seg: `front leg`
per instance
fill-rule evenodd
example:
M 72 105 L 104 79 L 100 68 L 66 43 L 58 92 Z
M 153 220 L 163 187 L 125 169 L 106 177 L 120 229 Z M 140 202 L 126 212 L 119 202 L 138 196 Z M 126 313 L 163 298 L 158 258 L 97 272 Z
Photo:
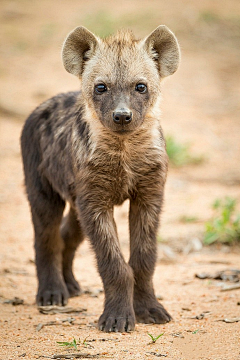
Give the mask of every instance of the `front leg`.
M 113 216 L 113 208 L 106 209 L 106 200 L 95 198 L 93 203 L 92 199 L 87 200 L 82 197 L 78 200 L 78 207 L 82 224 L 83 223 L 84 229 L 90 240 L 92 246 L 95 252 L 99 272 L 102 279 L 105 293 L 104 313 L 100 316 L 98 324 L 99 329 L 108 332 L 112 331 L 121 332 L 134 330 L 135 324 L 135 316 L 133 306 L 133 285 L 134 281 L 132 269 L 125 261 L 121 253 L 115 224 Z
M 171 317 L 161 304 L 158 301 L 154 293 L 153 284 L 152 279 L 155 267 L 157 254 L 157 242 L 156 237 L 162 201 L 162 193 L 156 192 L 152 197 L 149 193 L 142 197 L 140 192 L 133 201 L 131 199 L 130 206 L 129 222 L 130 226 L 130 258 L 129 263 L 133 270 L 135 279 L 134 292 L 134 305 L 135 315 L 138 322 L 147 323 L 155 323 L 162 324 L 170 321 Z

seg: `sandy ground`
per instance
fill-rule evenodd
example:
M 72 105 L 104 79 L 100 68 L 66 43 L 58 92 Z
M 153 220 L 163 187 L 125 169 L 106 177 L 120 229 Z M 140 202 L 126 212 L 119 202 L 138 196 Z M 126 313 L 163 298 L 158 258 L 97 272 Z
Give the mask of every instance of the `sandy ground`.
M 96 2 L 92 1 L 8 1 L 2 0 L 0 4 L 1 33 L 0 38 L 0 85 L 1 89 L 0 108 L 0 247 L 0 360 L 19 359 L 51 358 L 55 354 L 86 353 L 100 358 L 125 359 L 155 359 L 159 357 L 175 360 L 235 360 L 240 359 L 240 322 L 226 323 L 219 320 L 240 318 L 240 290 L 221 291 L 223 282 L 219 280 L 197 279 L 194 274 L 205 272 L 214 273 L 219 270 L 240 268 L 239 248 L 222 246 L 192 251 L 191 244 L 194 238 L 203 240 L 204 224 L 212 215 L 211 205 L 215 199 L 230 196 L 240 200 L 240 124 L 239 120 L 240 100 L 240 69 L 239 56 L 240 4 L 238 0 L 220 1 L 205 0 L 194 4 L 189 1 L 123 1 L 119 4 L 108 1 Z M 101 35 L 120 27 L 130 27 L 140 36 L 145 36 L 159 24 L 164 23 L 177 33 L 182 49 L 182 61 L 179 71 L 163 85 L 162 124 L 165 134 L 171 134 L 181 143 L 191 143 L 191 154 L 205 156 L 202 164 L 176 168 L 170 167 L 166 189 L 165 204 L 159 235 L 163 241 L 159 243 L 159 255 L 154 280 L 156 292 L 175 320 L 165 325 L 151 325 L 137 324 L 135 332 L 120 334 L 106 334 L 96 330 L 96 322 L 102 311 L 104 296 L 99 290 L 102 286 L 93 255 L 87 241 L 79 248 L 74 265 L 76 277 L 88 293 L 69 301 L 69 306 L 84 308 L 82 313 L 46 315 L 40 314 L 35 303 L 37 283 L 34 264 L 33 237 L 29 209 L 24 191 L 19 138 L 24 119 L 30 111 L 42 101 L 59 92 L 78 89 L 78 81 L 65 72 L 61 63 L 60 50 L 64 37 L 75 26 L 82 24 Z M 121 245 L 127 260 L 128 256 L 128 229 L 127 221 L 128 203 L 115 211 Z M 58 346 L 57 341 L 72 341 L 74 337 L 79 349 Z M 25 301 L 22 305 L 15 306 L 5 302 L 17 296 Z M 192 223 L 183 223 L 179 220 L 183 216 L 194 216 L 198 220 Z M 155 336 L 164 333 L 154 345 L 147 333 Z M 41 328 L 37 324 L 44 324 L 54 322 Z

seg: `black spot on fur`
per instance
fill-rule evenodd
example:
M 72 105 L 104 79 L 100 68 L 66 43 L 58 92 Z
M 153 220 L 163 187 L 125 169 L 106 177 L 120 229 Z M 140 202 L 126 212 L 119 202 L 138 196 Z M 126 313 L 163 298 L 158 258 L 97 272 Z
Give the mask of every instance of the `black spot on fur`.
M 46 120 L 50 117 L 50 113 L 51 114 L 49 110 L 44 110 L 41 116 L 41 118 L 45 119 Z
M 56 110 L 57 106 L 58 108 L 58 103 L 57 102 L 53 103 L 53 104 L 51 108 L 51 112 L 54 112 L 52 111 Z
M 49 119 L 51 115 L 51 111 L 49 109 L 45 109 L 42 113 L 39 118 L 45 120 L 44 124 L 45 126 L 46 135 L 48 136 L 52 136 L 52 128 L 50 119 Z
M 84 144 L 87 150 L 89 150 L 90 142 L 89 126 L 82 118 L 82 109 L 80 108 L 78 113 L 77 122 L 77 126 L 79 137 L 83 140 L 83 144 Z
M 63 150 L 64 150 L 67 144 L 67 138 L 66 134 L 62 134 L 59 138 L 58 142 L 59 142 L 60 149 Z
M 63 103 L 64 108 L 67 108 L 73 106 L 76 102 L 76 97 L 74 96 L 71 96 L 67 97 L 64 101 L 64 105 Z
M 85 146 L 86 146 L 87 150 L 89 149 L 89 127 L 87 123 L 85 122 L 81 122 L 78 127 L 78 132 L 80 136 L 83 141 Z
M 76 192 L 75 185 L 76 184 L 72 183 L 68 185 L 68 191 L 70 195 L 73 202 L 75 202 L 76 198 L 76 194 L 75 196 Z
M 50 120 L 49 122 L 48 120 L 45 124 L 45 128 L 46 134 L 47 136 L 51 136 L 52 137 L 53 136 L 52 132 L 52 128 Z
M 88 137 L 88 126 L 86 122 L 82 121 L 80 123 L 79 121 L 78 128 L 78 132 L 81 138 L 84 139 L 87 135 Z

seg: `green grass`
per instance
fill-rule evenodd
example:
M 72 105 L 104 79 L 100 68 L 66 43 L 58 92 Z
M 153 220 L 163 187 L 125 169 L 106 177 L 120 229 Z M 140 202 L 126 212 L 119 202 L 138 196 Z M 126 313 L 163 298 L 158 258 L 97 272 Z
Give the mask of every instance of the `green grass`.
M 166 135 L 166 148 L 170 163 L 171 164 L 175 166 L 181 166 L 189 164 L 198 164 L 202 163 L 204 159 L 203 156 L 196 156 L 191 154 L 190 151 L 190 146 L 187 144 L 181 144 L 175 140 L 176 139 L 172 136 L 168 135 L 167 137 Z
M 38 45 L 44 48 L 48 47 L 54 40 L 55 37 L 58 29 L 57 24 L 53 23 L 44 23 L 39 30 L 39 35 L 37 41 L 38 41 Z
M 236 213 L 236 199 L 229 197 L 224 198 L 226 199 L 217 199 L 212 206 L 215 213 L 212 219 L 205 224 L 204 244 L 208 245 L 212 244 L 216 242 L 230 244 L 236 242 L 240 242 L 240 213 Z
M 137 33 L 144 34 L 152 30 L 159 25 L 159 14 L 154 11 L 150 9 L 142 11 L 143 10 L 134 10 L 134 14 L 130 13 L 119 14 L 109 11 L 109 9 L 102 9 L 96 11 L 89 14 L 84 17 L 82 23 L 86 27 L 98 36 L 103 38 L 111 34 L 115 34 L 117 30 L 122 29 L 130 29 Z
M 165 243 L 166 241 L 166 239 L 159 235 L 157 237 L 157 241 L 160 243 Z
M 57 342 L 59 345 L 60 346 L 74 347 L 77 351 L 77 345 L 78 345 L 75 338 L 74 338 L 72 342 Z
M 198 221 L 198 218 L 195 216 L 191 216 L 183 215 L 179 218 L 180 222 L 185 223 L 193 223 Z
M 214 23 L 219 21 L 220 19 L 219 15 L 216 13 L 210 10 L 205 10 L 201 12 L 200 12 L 199 16 L 200 20 L 201 20 L 207 23 L 211 23 L 215 22 Z
M 156 342 L 160 337 L 164 335 L 164 333 L 159 334 L 158 336 L 154 337 L 152 334 L 148 333 L 148 336 L 151 338 L 152 342 L 150 343 L 156 343 Z
M 97 12 L 86 16 L 83 22 L 84 25 L 97 35 L 102 38 L 103 38 L 113 33 L 117 30 L 118 26 L 118 22 L 111 13 L 105 10 L 101 10 Z

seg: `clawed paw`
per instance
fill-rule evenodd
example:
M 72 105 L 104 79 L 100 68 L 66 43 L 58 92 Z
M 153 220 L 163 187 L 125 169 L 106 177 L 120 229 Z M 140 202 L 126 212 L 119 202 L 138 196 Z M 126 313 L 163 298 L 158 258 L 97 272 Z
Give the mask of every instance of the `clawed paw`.
M 73 276 L 70 278 L 71 277 L 66 277 L 64 278 L 65 282 L 66 285 L 69 293 L 69 296 L 72 297 L 79 296 L 82 292 L 79 284 Z
M 121 313 L 117 312 L 115 314 L 112 310 L 111 314 L 106 311 L 104 311 L 104 312 L 99 319 L 98 326 L 98 327 L 101 331 L 108 332 L 129 332 L 134 330 L 135 326 L 135 317 L 133 311 L 125 311 Z
M 150 324 L 148 323 L 164 324 L 170 321 L 171 321 L 172 317 L 162 305 L 156 301 L 154 304 L 150 304 L 147 306 L 141 307 L 143 306 L 139 306 L 135 309 L 135 313 L 137 321 L 141 323 L 145 323 Z
M 37 299 L 36 297 L 37 304 L 38 306 L 42 306 L 55 305 L 63 306 L 67 305 L 69 294 L 67 288 L 65 284 L 62 284 L 55 287 L 51 286 L 47 286 L 43 288 L 38 290 Z

